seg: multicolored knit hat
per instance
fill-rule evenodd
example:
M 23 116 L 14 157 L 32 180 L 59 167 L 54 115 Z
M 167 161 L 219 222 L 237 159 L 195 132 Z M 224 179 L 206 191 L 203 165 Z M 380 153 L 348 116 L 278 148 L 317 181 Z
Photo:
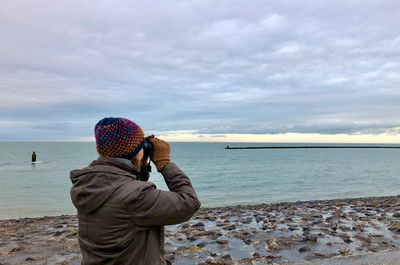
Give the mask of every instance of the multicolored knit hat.
M 97 150 L 100 155 L 111 157 L 117 157 L 129 159 L 133 157 L 143 148 L 144 142 L 144 134 L 141 128 L 136 123 L 124 118 L 113 118 L 104 118 L 97 123 L 94 130 L 95 134 Z

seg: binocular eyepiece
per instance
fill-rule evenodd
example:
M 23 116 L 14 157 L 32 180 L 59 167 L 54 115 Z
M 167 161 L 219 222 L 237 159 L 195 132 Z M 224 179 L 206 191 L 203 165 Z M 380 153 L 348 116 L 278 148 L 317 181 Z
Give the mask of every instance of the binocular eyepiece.
M 154 152 L 152 143 L 146 138 L 145 139 L 143 148 L 144 152 L 144 156 L 152 157 L 151 156 L 153 155 L 153 151 Z

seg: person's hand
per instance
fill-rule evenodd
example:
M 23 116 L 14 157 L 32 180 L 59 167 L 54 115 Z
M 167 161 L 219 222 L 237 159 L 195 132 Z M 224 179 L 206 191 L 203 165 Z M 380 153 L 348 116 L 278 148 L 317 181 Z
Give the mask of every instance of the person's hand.
M 158 173 L 159 171 L 160 173 L 166 164 L 171 163 L 170 158 L 170 147 L 168 143 L 160 139 L 156 138 L 154 136 L 148 138 L 152 145 L 153 145 L 153 149 L 154 151 L 152 157 L 151 155 L 151 160 L 155 165 L 157 169 Z

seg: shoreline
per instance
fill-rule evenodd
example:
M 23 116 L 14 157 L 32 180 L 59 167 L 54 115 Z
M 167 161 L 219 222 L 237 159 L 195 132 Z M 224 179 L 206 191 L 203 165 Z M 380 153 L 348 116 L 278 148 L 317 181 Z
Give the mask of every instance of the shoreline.
M 355 200 L 360 199 L 358 200 L 377 198 L 383 198 L 400 197 L 400 194 L 396 195 L 392 195 L 388 195 L 380 196 L 366 196 L 344 197 L 338 196 L 340 197 L 335 197 L 323 199 L 318 199 L 296 200 L 291 200 L 275 201 L 264 203 L 246 203 L 233 205 L 228 203 L 218 206 L 213 206 L 201 207 L 201 209 L 218 209 L 222 208 L 241 207 L 247 207 L 265 205 L 288 204 L 292 204 L 308 202 L 327 202 L 331 201 L 350 200 Z M 75 213 L 67 213 L 63 213 L 46 215 L 32 215 L 17 217 L 0 217 L 0 221 L 8 221 L 28 219 L 34 219 L 49 218 L 65 216 L 75 216 Z
M 274 203 L 270 204 L 242 205 L 207 208 L 201 208 L 189 222 L 165 227 L 165 245 L 166 255 L 175 265 L 192 264 L 264 264 L 268 263 L 285 264 L 318 264 L 319 259 L 325 263 L 339 259 L 350 260 L 357 256 L 400 250 L 400 195 L 396 196 L 351 198 Z M 77 215 L 62 215 L 0 220 L 0 264 L 69 264 L 76 265 L 80 264 L 80 253 L 77 238 Z

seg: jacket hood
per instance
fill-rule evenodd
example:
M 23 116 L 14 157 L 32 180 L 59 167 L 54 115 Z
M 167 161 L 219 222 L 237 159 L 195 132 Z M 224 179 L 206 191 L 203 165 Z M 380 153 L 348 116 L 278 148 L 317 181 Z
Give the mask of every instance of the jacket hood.
M 133 179 L 136 179 L 137 170 L 135 166 L 127 160 L 125 161 L 120 159 L 101 156 L 87 167 L 82 169 L 72 170 L 70 173 L 70 178 L 73 185 L 70 191 L 71 198 L 74 205 L 78 210 L 79 212 L 86 213 L 93 212 L 106 202 L 109 197 L 119 188 Z

